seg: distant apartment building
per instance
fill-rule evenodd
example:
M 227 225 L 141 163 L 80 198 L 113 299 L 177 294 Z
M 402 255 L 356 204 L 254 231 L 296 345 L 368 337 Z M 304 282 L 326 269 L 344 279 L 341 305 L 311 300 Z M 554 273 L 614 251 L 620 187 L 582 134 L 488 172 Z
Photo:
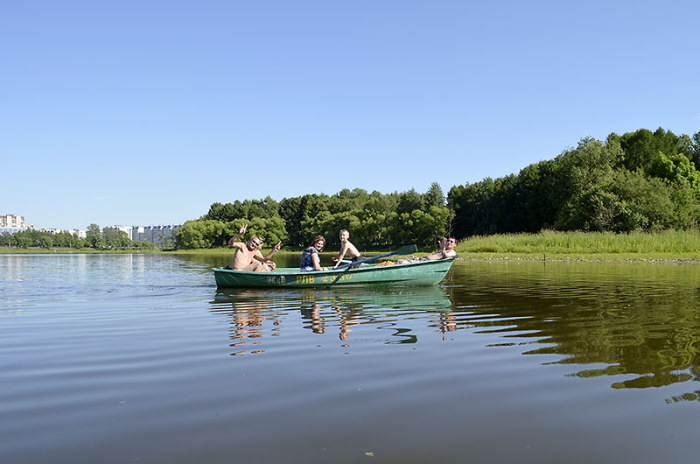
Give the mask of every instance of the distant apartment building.
M 87 238 L 86 231 L 82 230 L 74 229 L 67 230 L 63 229 L 49 228 L 42 228 L 38 229 L 34 226 L 26 226 L 26 228 L 32 228 L 41 232 L 47 233 L 55 235 L 62 233 L 68 233 L 80 239 L 84 239 Z
M 134 241 L 142 241 L 150 242 L 162 247 L 173 242 L 175 233 L 183 226 L 180 225 L 160 225 L 156 226 L 133 226 L 131 231 L 130 238 Z
M 105 228 L 111 230 L 118 232 L 125 232 L 129 238 L 133 240 L 132 236 L 132 232 L 134 228 L 135 227 L 129 226 L 114 225 L 116 226 L 109 227 Z
M 72 229 L 65 231 L 76 237 L 80 239 L 86 239 L 87 237 L 86 231 L 83 230 L 73 229 Z
M 13 234 L 24 230 L 31 227 L 24 223 L 24 217 L 11 214 L 5 215 L 0 215 L 0 234 Z
M 24 216 L 17 216 L 13 214 L 8 214 L 6 215 L 0 215 L 0 228 L 23 228 L 28 227 L 24 223 Z

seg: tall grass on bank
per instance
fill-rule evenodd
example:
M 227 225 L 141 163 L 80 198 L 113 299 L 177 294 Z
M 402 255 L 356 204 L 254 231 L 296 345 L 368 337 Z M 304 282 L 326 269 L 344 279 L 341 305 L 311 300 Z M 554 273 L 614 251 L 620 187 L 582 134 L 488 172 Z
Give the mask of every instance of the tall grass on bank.
M 559 257 L 634 258 L 650 259 L 657 258 L 700 259 L 700 232 L 696 230 L 688 231 L 636 232 L 621 234 L 606 232 L 565 232 L 545 231 L 535 234 L 510 234 L 487 236 L 477 236 L 466 239 L 459 243 L 457 250 L 461 256 L 480 256 L 489 255 L 535 257 L 541 258 L 548 257 L 555 258 Z

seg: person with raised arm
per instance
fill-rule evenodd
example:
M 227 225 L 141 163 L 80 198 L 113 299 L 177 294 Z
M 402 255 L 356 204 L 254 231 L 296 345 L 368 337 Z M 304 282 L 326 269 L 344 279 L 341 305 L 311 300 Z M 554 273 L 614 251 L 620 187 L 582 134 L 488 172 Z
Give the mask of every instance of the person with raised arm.
M 269 259 L 281 248 L 281 242 L 274 246 L 272 250 L 264 257 L 260 251 L 263 245 L 263 241 L 261 237 L 257 235 L 253 236 L 245 243 L 238 240 L 246 233 L 247 225 L 243 224 L 240 229 L 238 234 L 228 241 L 228 247 L 236 248 L 231 267 L 235 270 L 262 272 L 268 272 L 276 270 L 276 264 Z
M 455 237 L 448 237 L 450 238 L 443 237 L 439 242 L 439 250 L 419 258 L 415 257 L 408 259 L 400 259 L 396 261 L 397 264 L 401 264 L 410 262 L 434 260 L 452 258 L 457 258 L 457 253 L 454 249 L 457 243 Z

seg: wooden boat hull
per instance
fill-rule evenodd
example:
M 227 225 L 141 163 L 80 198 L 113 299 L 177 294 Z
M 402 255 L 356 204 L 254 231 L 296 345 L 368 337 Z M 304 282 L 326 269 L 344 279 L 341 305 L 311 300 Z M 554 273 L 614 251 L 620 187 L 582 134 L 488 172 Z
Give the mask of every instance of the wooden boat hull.
M 441 260 L 422 261 L 384 266 L 372 265 L 365 265 L 355 269 L 348 268 L 336 270 L 303 272 L 296 268 L 284 268 L 278 269 L 273 272 L 257 272 L 239 271 L 223 268 L 213 268 L 217 287 L 222 288 L 233 288 L 237 287 L 254 288 L 312 288 L 344 286 L 419 286 L 436 285 L 443 279 L 451 267 L 454 259 L 443 259 Z

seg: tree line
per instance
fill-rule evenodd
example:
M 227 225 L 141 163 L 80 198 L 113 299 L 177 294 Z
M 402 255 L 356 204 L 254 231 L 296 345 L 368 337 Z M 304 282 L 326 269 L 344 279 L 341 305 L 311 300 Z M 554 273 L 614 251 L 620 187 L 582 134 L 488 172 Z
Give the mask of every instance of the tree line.
M 333 195 L 311 194 L 284 199 L 278 202 L 269 197 L 262 200 L 237 200 L 232 203 L 213 203 L 206 214 L 197 220 L 187 221 L 175 236 L 176 248 L 209 248 L 225 246 L 229 238 L 236 235 L 242 223 L 248 224 L 248 234 L 261 235 L 268 247 L 282 240 L 286 247 L 303 248 L 318 234 L 324 235 L 327 241 L 327 247 L 339 247 L 338 233 L 342 228 L 351 231 L 351 240 L 363 249 L 383 249 L 397 244 L 414 243 L 425 246 L 434 245 L 437 239 L 448 233 L 452 213 L 447 206 L 443 191 L 437 183 L 433 183 L 426 193 L 419 193 L 412 189 L 406 192 L 385 194 L 375 191 L 370 193 L 362 189 L 345 189 Z
M 90 248 L 98 250 L 139 250 L 154 249 L 155 245 L 149 242 L 132 241 L 124 231 L 118 231 L 108 227 L 102 229 L 96 224 L 89 224 L 85 238 L 81 238 L 66 231 L 55 233 L 44 232 L 33 229 L 26 229 L 12 233 L 4 232 L 0 235 L 0 246 L 24 248 L 46 248 L 61 247 L 79 249 Z
M 452 187 L 446 197 L 438 183 L 433 183 L 425 194 L 413 190 L 386 194 L 358 189 L 345 189 L 333 195 L 311 194 L 276 201 L 269 197 L 259 200 L 236 200 L 231 203 L 213 203 L 206 214 L 195 220 L 187 221 L 174 236 L 175 247 L 181 249 L 213 248 L 226 246 L 228 239 L 236 234 L 243 223 L 248 224 L 248 233 L 260 235 L 269 247 L 281 240 L 286 247 L 303 248 L 318 234 L 325 235 L 328 247 L 339 247 L 338 232 L 344 228 L 350 230 L 352 241 L 363 250 L 387 249 L 411 243 L 427 248 L 434 247 L 438 238 L 448 235 L 461 239 L 476 235 L 529 232 L 534 233 L 542 230 L 631 232 L 636 231 L 683 230 L 697 227 L 700 222 L 700 131 L 691 137 L 659 128 L 654 132 L 644 129 L 619 135 L 612 132 L 604 141 L 586 138 L 553 159 L 531 164 L 516 174 Z M 79 239 L 65 232 L 57 235 L 29 230 L 0 236 L 0 246 L 55 246 L 128 249 L 153 246 L 144 242 L 131 242 L 125 234 L 90 224 L 86 239 Z
M 543 230 L 628 232 L 637 230 L 652 231 L 673 229 L 680 230 L 697 227 L 700 216 L 700 131 L 691 137 L 660 129 L 653 132 L 643 129 L 621 135 L 611 133 L 604 142 L 586 137 L 576 147 L 567 150 L 552 160 L 544 161 L 527 166 L 518 173 L 497 179 L 487 178 L 479 182 L 453 187 L 448 194 L 448 206 L 454 213 L 452 229 L 458 237 L 503 233 L 536 232 Z
M 542 230 L 626 232 L 694 228 L 700 221 L 700 131 L 692 136 L 679 135 L 660 128 L 654 132 L 644 129 L 620 135 L 611 133 L 604 142 L 588 137 L 553 159 L 528 165 L 517 174 L 451 187 L 446 198 L 438 184 L 434 182 L 426 193 L 419 193 L 412 189 L 406 192 L 385 194 L 357 189 L 345 189 L 333 195 L 311 194 L 276 201 L 271 198 L 212 204 L 208 212 L 199 219 L 186 222 L 175 237 L 176 248 L 209 248 L 225 246 L 228 239 L 236 234 L 242 222 L 249 225 L 249 233 L 261 235 L 269 246 L 280 241 L 291 247 L 304 247 L 317 233 L 325 236 L 329 247 L 338 247 L 338 231 L 345 228 L 351 231 L 351 239 L 363 249 L 390 248 L 413 242 L 422 247 L 433 247 L 438 237 L 449 235 L 462 239 L 470 236 L 504 233 L 537 232 Z

